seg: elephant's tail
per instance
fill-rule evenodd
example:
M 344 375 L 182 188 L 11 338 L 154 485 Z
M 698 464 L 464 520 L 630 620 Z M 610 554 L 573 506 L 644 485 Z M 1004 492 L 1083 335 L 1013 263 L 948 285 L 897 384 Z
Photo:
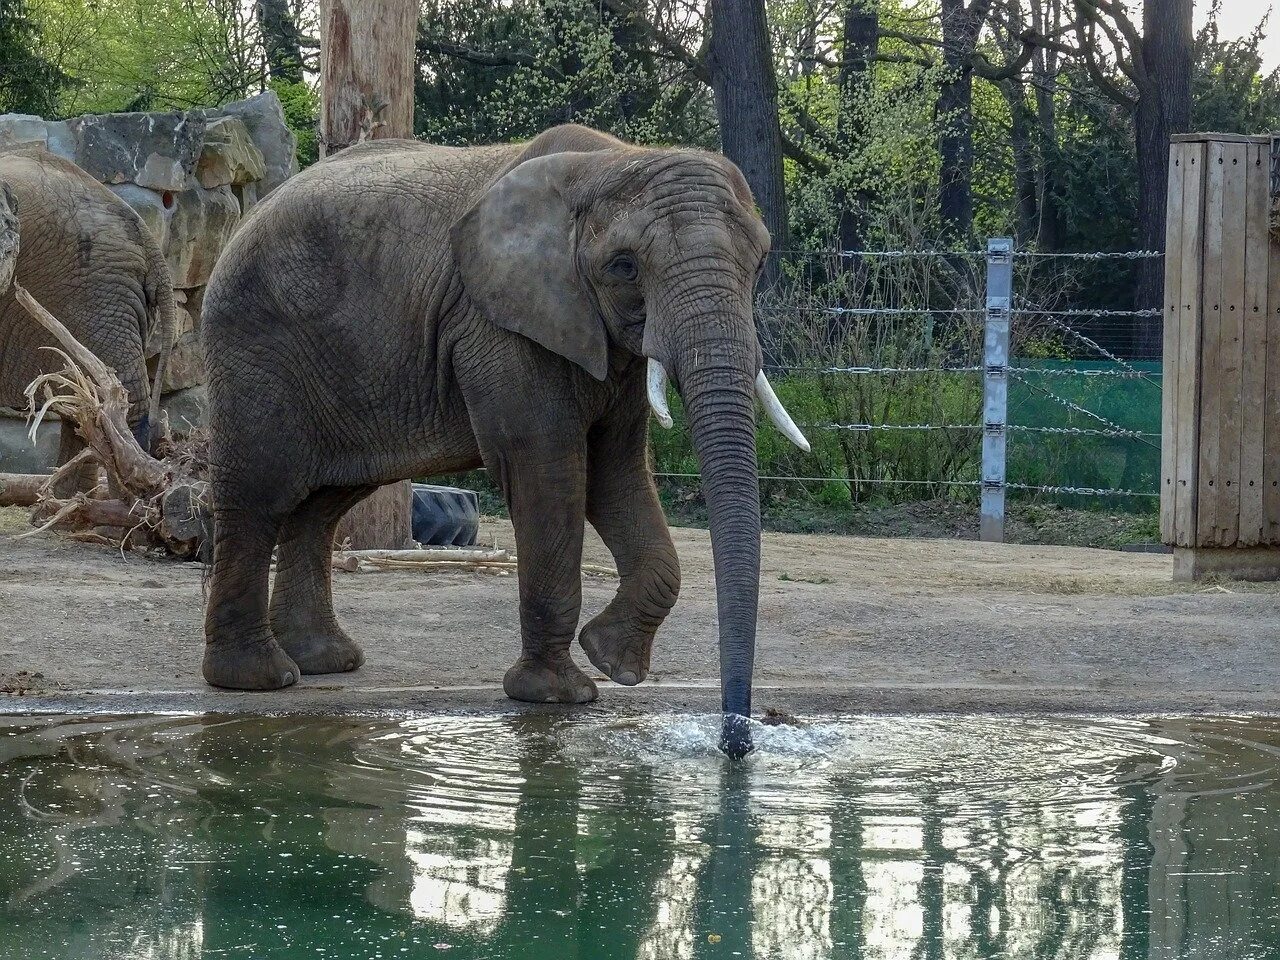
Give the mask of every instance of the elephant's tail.
M 153 447 L 163 432 L 160 420 L 161 396 L 171 355 L 178 337 L 178 319 L 168 264 L 157 242 L 153 241 L 147 245 L 148 253 L 148 279 L 146 292 L 148 305 L 150 334 L 162 336 L 153 380 L 147 417 L 149 446 Z

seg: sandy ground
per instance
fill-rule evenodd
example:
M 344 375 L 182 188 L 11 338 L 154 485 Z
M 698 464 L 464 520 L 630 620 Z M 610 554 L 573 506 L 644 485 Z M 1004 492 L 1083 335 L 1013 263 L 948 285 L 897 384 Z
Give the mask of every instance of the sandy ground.
M 1239 583 L 1189 587 L 1171 583 L 1171 557 L 1063 547 L 992 545 L 973 542 L 766 534 L 762 566 L 756 706 L 811 712 L 876 710 L 1157 711 L 1280 711 L 1280 589 Z M 254 695 L 213 690 L 200 681 L 202 568 L 66 542 L 47 535 L 14 543 L 17 516 L 0 515 L 0 710 L 304 710 L 485 708 L 517 709 L 502 697 L 499 681 L 518 651 L 516 579 L 476 573 L 383 572 L 334 575 L 338 615 L 366 649 L 367 665 L 357 673 L 311 678 L 288 690 Z M 591 709 L 713 708 L 718 704 L 714 590 L 708 534 L 679 528 L 674 533 L 683 568 L 682 597 L 656 640 L 652 678 L 638 688 L 622 688 L 599 678 L 602 697 Z M 617 581 L 589 575 L 584 582 L 584 620 L 605 605 Z M 506 522 L 487 523 L 484 539 L 508 546 L 514 540 Z M 586 560 L 608 564 L 608 553 L 589 531 Z M 598 675 L 578 650 L 576 659 L 594 676 Z

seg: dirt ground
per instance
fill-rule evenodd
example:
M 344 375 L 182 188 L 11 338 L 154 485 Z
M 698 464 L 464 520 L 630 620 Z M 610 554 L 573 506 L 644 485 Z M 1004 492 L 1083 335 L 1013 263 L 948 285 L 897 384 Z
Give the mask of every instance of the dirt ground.
M 983 544 L 959 540 L 886 539 L 766 533 L 762 563 L 756 706 L 811 712 L 930 710 L 1103 711 L 1280 711 L 1280 589 L 1231 583 L 1190 587 L 1171 583 L 1171 557 L 1066 547 Z M 476 573 L 377 572 L 334 575 L 338 615 L 366 648 L 367 665 L 355 674 L 305 678 L 297 687 L 263 695 L 209 689 L 200 678 L 203 568 L 69 542 L 45 535 L 15 543 L 10 537 L 26 527 L 21 511 L 0 511 L 0 710 L 335 710 L 513 708 L 501 695 L 500 679 L 518 651 L 516 578 Z M 674 530 L 683 569 L 682 597 L 657 638 L 650 681 L 625 689 L 599 678 L 602 697 L 592 709 L 714 708 L 718 703 L 714 588 L 709 537 L 703 529 Z M 605 606 L 617 581 L 590 575 L 584 581 L 584 619 Z M 508 546 L 514 541 L 506 521 L 489 521 L 482 539 Z M 610 563 L 604 547 L 589 530 L 586 560 Z M 577 660 L 597 676 L 578 650 Z

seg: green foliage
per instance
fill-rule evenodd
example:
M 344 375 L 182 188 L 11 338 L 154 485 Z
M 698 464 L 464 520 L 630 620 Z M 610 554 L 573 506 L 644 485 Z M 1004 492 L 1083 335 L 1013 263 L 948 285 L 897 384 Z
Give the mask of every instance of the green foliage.
M 14 112 L 42 115 L 52 113 L 61 90 L 70 82 L 70 78 L 45 56 L 40 49 L 40 28 L 31 15 L 25 0 L 0 0 L 0 113 Z
M 268 86 L 280 97 L 286 124 L 297 138 L 297 157 L 300 167 L 304 168 L 318 161 L 318 129 L 320 105 L 316 92 L 306 82 L 293 82 L 273 79 Z
M 415 134 L 432 142 L 463 145 L 527 139 L 555 124 L 580 122 L 641 143 L 681 143 L 714 147 L 714 123 L 709 91 L 681 71 L 642 50 L 634 24 L 621 21 L 595 0 L 486 0 L 462 3 L 455 0 L 426 0 L 421 21 L 415 95 Z M 457 55 L 459 50 L 473 52 L 472 56 Z

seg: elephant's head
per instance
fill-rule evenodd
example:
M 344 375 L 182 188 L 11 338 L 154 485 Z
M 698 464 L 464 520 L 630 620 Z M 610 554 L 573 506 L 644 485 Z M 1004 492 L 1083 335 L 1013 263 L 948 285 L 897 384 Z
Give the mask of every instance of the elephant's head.
M 759 579 L 760 522 L 755 433 L 755 397 L 788 436 L 807 451 L 807 442 L 778 402 L 762 372 L 753 314 L 753 289 L 771 242 L 741 172 L 725 158 L 704 152 L 621 147 L 591 152 L 561 152 L 525 160 L 501 176 L 453 228 L 454 249 L 468 294 L 493 323 L 526 336 L 569 359 L 597 379 L 605 380 L 613 366 L 648 357 L 648 398 L 660 423 L 671 426 L 665 391 L 670 377 L 684 400 L 709 512 L 717 585 L 725 752 L 738 758 L 751 749 L 749 727 Z

